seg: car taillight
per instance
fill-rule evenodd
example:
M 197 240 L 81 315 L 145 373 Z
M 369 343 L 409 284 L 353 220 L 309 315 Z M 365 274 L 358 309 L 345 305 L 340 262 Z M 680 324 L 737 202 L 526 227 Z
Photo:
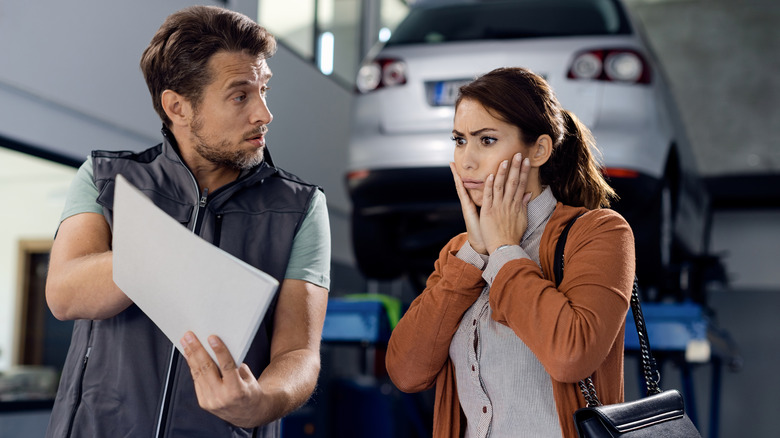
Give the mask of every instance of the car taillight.
M 611 178 L 639 178 L 639 172 L 635 170 L 622 168 L 603 168 L 602 172 L 606 177 Z
M 632 83 L 649 84 L 651 80 L 648 65 L 644 58 L 639 52 L 629 49 L 608 49 L 604 50 L 591 50 L 578 53 L 571 64 L 567 77 L 571 79 L 585 79 Z
M 356 170 L 346 173 L 346 184 L 350 190 L 357 186 L 361 181 L 365 179 L 369 176 L 370 172 L 369 170 Z
M 347 180 L 359 180 L 364 179 L 368 176 L 370 172 L 367 170 L 356 170 L 348 172 L 346 176 Z
M 404 84 L 406 83 L 406 65 L 402 60 L 381 58 L 365 64 L 359 69 L 356 82 L 356 86 L 361 93 L 372 91 L 383 87 L 387 87 Z

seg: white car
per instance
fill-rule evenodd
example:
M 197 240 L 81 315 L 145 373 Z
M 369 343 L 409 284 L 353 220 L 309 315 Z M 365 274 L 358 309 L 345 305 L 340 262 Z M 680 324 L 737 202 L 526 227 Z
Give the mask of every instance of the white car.
M 563 106 L 576 114 L 592 131 L 601 150 L 606 174 L 621 198 L 614 206 L 631 224 L 637 240 L 638 275 L 645 293 L 658 297 L 686 292 L 685 276 L 680 274 L 690 256 L 706 253 L 709 197 L 699 178 L 693 156 L 663 74 L 647 43 L 619 0 L 541 0 L 485 1 L 417 1 L 386 43 L 374 47 L 358 73 L 349 155 L 347 183 L 353 206 L 353 247 L 359 267 L 367 278 L 386 279 L 407 274 L 420 280 L 430 273 L 439 250 L 455 233 L 465 230 L 448 163 L 453 160 L 454 146 L 451 137 L 455 100 L 460 86 L 480 75 L 500 66 L 523 66 L 547 78 Z

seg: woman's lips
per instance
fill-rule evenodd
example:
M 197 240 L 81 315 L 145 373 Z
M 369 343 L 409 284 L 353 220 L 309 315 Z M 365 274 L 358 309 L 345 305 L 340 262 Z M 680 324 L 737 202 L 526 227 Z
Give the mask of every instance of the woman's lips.
M 482 188 L 484 183 L 483 182 L 479 180 L 469 179 L 462 179 L 463 184 L 466 189 L 480 189 Z

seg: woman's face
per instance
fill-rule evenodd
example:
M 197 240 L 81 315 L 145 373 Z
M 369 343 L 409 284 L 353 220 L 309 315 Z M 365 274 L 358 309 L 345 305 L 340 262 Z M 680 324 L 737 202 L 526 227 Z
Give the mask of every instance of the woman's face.
M 484 108 L 481 103 L 471 99 L 463 99 L 457 107 L 454 118 L 453 137 L 455 144 L 454 161 L 459 175 L 472 200 L 477 206 L 481 206 L 485 181 L 490 174 L 496 174 L 499 166 L 504 160 L 511 160 L 514 154 L 520 152 L 525 157 L 529 148 L 522 142 L 520 129 L 516 126 L 503 121 L 495 117 Z

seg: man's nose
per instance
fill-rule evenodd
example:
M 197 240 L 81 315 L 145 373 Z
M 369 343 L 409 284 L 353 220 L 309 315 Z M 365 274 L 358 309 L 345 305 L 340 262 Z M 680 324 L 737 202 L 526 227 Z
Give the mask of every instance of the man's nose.
M 263 125 L 268 124 L 273 120 L 273 116 L 269 109 L 265 98 L 260 98 L 258 103 L 254 109 L 251 116 L 252 117 L 251 124 L 259 124 Z

